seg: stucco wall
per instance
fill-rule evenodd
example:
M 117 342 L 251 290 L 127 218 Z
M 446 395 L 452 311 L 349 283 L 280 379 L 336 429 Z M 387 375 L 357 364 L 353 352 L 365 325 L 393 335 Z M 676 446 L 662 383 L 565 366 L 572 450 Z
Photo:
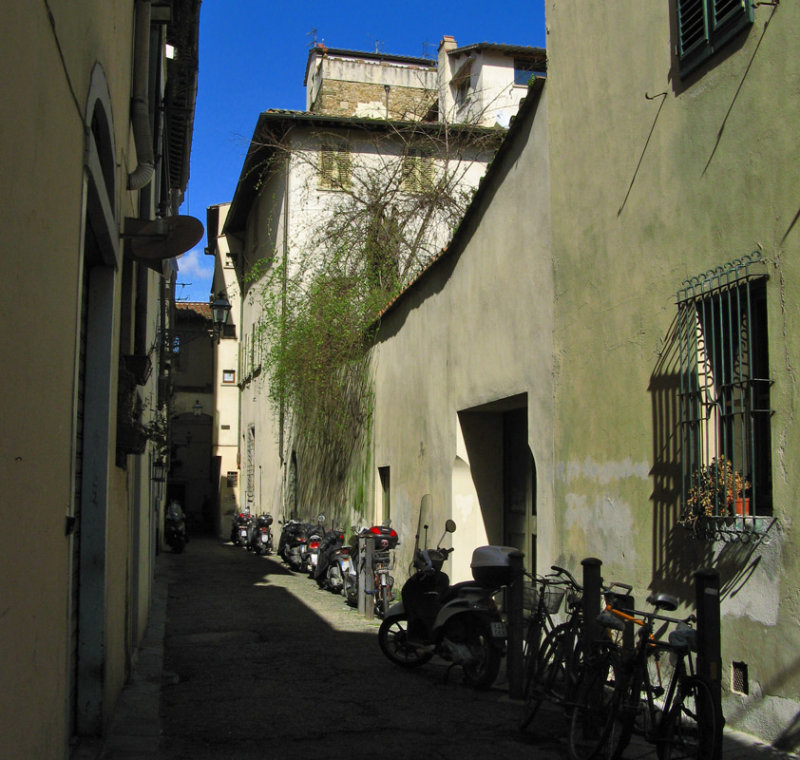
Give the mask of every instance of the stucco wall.
M 8 249 L 0 259 L 0 274 L 8 295 L 0 309 L 5 325 L 1 348 L 8 359 L 0 396 L 1 437 L 0 478 L 5 485 L 0 536 L 0 716 L 0 757 L 62 759 L 68 754 L 70 605 L 72 536 L 65 529 L 74 499 L 76 372 L 85 204 L 85 113 L 92 77 L 100 67 L 108 87 L 109 114 L 116 149 L 112 174 L 117 191 L 112 212 L 118 220 L 136 215 L 135 195 L 125 191 L 128 172 L 135 167 L 136 157 L 129 130 L 129 115 L 133 1 L 52 0 L 47 4 L 13 0 L 5 5 L 0 62 L 4 71 L 13 73 L 0 81 L 0 97 L 6 112 L 0 149 L 0 171 L 7 180 L 0 187 Z M 146 547 L 132 543 L 132 526 L 143 524 L 142 514 L 131 512 L 135 492 L 149 505 L 148 467 L 123 470 L 115 465 L 112 431 L 106 466 L 109 473 L 108 491 L 96 497 L 107 504 L 107 556 L 113 558 L 105 569 L 104 670 L 95 677 L 102 682 L 103 720 L 107 720 L 126 675 L 133 637 L 142 630 L 149 596 L 149 567 Z M 118 271 L 113 282 L 112 357 L 119 357 L 121 277 Z M 156 274 L 148 278 L 149 293 L 157 299 Z M 117 367 L 106 368 L 115 395 Z M 113 431 L 117 417 L 112 407 L 108 426 Z M 154 340 L 154 327 L 148 326 L 147 341 Z M 142 393 L 154 391 L 154 378 Z
M 247 256 L 246 271 L 257 261 L 283 261 L 284 246 L 287 252 L 287 270 L 294 276 L 301 263 L 308 265 L 316 242 L 330 243 L 325 238 L 325 220 L 343 200 L 343 192 L 321 188 L 318 181 L 319 149 L 321 138 L 331 139 L 331 130 L 325 131 L 322 136 L 310 128 L 293 136 L 287 191 L 285 166 L 267 178 L 249 213 L 245 235 Z M 248 427 L 254 426 L 256 431 L 256 492 L 262 494 L 260 501 L 264 509 L 282 517 L 288 463 L 291 456 L 291 418 L 286 416 L 284 452 L 279 451 L 280 434 L 276 412 L 270 405 L 268 372 L 263 371 L 248 380 L 244 373 L 240 379 L 245 383 L 241 395 L 242 504 L 245 500 L 246 464 L 246 439 Z M 391 135 L 352 132 L 342 135 L 350 140 L 353 183 L 358 183 L 358 176 L 367 185 L 367 174 L 400 160 L 403 148 Z M 242 301 L 241 336 L 244 341 L 255 332 L 262 316 L 264 280 L 249 283 Z M 463 157 L 452 157 L 449 169 L 463 186 L 474 188 L 485 170 L 486 157 L 466 150 Z M 341 525 L 348 526 L 364 518 L 359 514 L 338 514 L 351 509 L 353 505 L 327 505 L 301 502 L 298 506 L 298 517 L 311 520 L 322 510 L 331 520 L 335 516 Z M 450 230 L 444 223 L 431 223 L 426 239 L 425 250 L 428 255 L 435 255 L 447 241 Z M 298 476 L 308 484 L 315 469 L 298 455 Z M 310 491 L 325 490 L 315 484 L 311 484 Z M 443 162 L 439 162 L 435 171 L 441 171 Z M 288 221 L 284 218 L 288 206 Z
M 727 721 L 773 740 L 800 711 L 800 674 L 796 663 L 798 619 L 795 506 L 798 483 L 796 471 L 785 463 L 796 458 L 798 435 L 794 417 L 799 398 L 793 357 L 798 356 L 798 311 L 791 307 L 799 290 L 796 217 L 800 185 L 794 166 L 797 150 L 793 124 L 797 122 L 800 67 L 791 52 L 799 17 L 796 5 L 758 6 L 755 24 L 687 80 L 680 80 L 673 55 L 675 26 L 670 3 L 626 2 L 611 17 L 600 5 L 547 2 L 555 305 L 555 491 L 558 535 L 568 563 L 592 554 L 604 560 L 604 576 L 633 582 L 641 598 L 647 589 L 672 591 L 692 603 L 691 571 L 704 564 L 719 567 L 723 589 L 723 687 L 728 690 L 733 660 L 749 666 L 751 697 L 726 700 Z M 683 280 L 757 250 L 762 251 L 770 276 L 767 289 L 772 418 L 773 490 L 777 522 L 763 546 L 736 546 L 693 541 L 675 523 L 678 508 L 675 484 L 663 470 L 661 390 L 670 373 L 668 336 L 676 313 L 676 293 Z
M 434 512 L 430 533 L 438 538 L 445 519 L 453 515 L 459 526 L 452 539 L 455 550 L 449 571 L 455 580 L 468 578 L 472 549 L 486 541 L 488 517 L 483 519 L 470 492 L 469 458 L 461 436 L 458 412 L 521 394 L 527 394 L 529 445 L 538 469 L 546 471 L 552 467 L 552 309 L 547 295 L 553 286 L 550 245 L 545 105 L 543 98 L 526 116 L 513 150 L 503 159 L 483 203 L 471 213 L 466 245 L 444 256 L 383 319 L 373 357 L 375 389 L 375 466 L 392 468 L 392 523 L 401 535 L 403 556 L 397 567 L 409 567 L 421 497 L 431 493 Z M 552 524 L 547 518 L 540 521 L 540 541 L 544 563 L 551 554 Z M 541 515 L 552 512 L 552 494 L 546 481 L 539 487 L 537 503 Z

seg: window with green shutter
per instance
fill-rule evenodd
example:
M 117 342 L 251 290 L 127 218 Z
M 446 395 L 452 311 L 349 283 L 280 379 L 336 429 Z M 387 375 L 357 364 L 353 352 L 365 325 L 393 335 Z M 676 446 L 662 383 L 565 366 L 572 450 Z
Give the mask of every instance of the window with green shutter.
M 741 31 L 752 24 L 754 17 L 752 0 L 676 0 L 678 44 L 677 48 L 680 76 L 683 78 L 720 49 Z
M 433 156 L 429 150 L 416 148 L 410 148 L 403 158 L 403 190 L 410 193 L 423 193 L 432 189 L 433 185 Z
M 319 164 L 319 185 L 320 189 L 337 190 L 347 189 L 350 185 L 351 177 L 351 156 L 349 146 L 345 143 L 324 143 L 320 151 Z

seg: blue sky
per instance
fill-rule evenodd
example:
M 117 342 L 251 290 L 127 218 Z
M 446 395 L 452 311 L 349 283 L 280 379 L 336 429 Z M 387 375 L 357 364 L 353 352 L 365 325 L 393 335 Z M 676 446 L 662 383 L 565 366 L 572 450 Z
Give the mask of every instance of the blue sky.
M 231 201 L 258 113 L 271 108 L 305 109 L 304 73 L 309 49 L 315 40 L 335 48 L 372 51 L 376 49 L 389 54 L 435 57 L 442 35 L 453 35 L 460 46 L 483 41 L 545 47 L 544 0 L 489 4 L 472 0 L 453 2 L 410 0 L 388 4 L 377 0 L 296 0 L 290 3 L 273 3 L 262 0 L 202 0 L 200 23 L 199 77 L 189 182 L 181 213 L 197 217 L 205 224 L 207 206 Z M 178 300 L 206 301 L 209 295 L 214 259 L 203 254 L 206 239 L 179 259 Z

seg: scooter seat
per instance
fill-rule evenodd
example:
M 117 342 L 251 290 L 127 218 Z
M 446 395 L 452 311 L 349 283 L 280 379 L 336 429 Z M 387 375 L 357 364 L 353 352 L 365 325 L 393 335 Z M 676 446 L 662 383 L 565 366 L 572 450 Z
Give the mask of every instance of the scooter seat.
M 452 585 L 442 597 L 441 604 L 445 604 L 457 596 L 462 592 L 469 589 L 479 592 L 485 593 L 485 589 L 483 589 L 473 581 L 464 581 Z

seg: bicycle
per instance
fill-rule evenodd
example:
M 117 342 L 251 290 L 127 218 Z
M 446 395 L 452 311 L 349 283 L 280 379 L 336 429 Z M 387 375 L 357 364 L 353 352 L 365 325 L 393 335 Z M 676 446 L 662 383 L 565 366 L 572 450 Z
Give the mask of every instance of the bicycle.
M 576 665 L 570 700 L 566 705 L 569 713 L 569 753 L 572 760 L 590 760 L 604 747 L 610 731 L 611 722 L 616 706 L 617 687 L 622 678 L 622 638 L 617 635 L 624 627 L 611 612 L 617 613 L 618 605 L 628 607 L 632 587 L 627 584 L 616 582 L 601 588 L 607 605 L 597 621 L 602 630 L 597 638 L 589 643 L 581 642 L 575 659 Z M 603 615 L 611 615 L 607 621 Z
M 576 661 L 576 645 L 579 640 L 581 623 L 581 596 L 582 588 L 568 571 L 553 564 L 554 573 L 534 579 L 535 608 L 529 623 L 524 645 L 524 660 L 525 673 L 524 694 L 525 702 L 520 728 L 525 729 L 534 718 L 542 701 L 546 699 L 558 702 L 565 701 L 569 693 Z M 568 611 L 567 621 L 558 624 L 554 622 L 553 616 L 557 614 L 566 596 Z
M 584 754 L 574 760 L 586 760 L 603 747 L 606 759 L 617 760 L 629 742 L 638 717 L 641 721 L 641 731 L 647 740 L 655 744 L 659 760 L 695 759 L 712 757 L 717 745 L 716 721 L 713 697 L 708 684 L 696 675 L 692 655 L 697 648 L 697 631 L 690 626 L 695 620 L 694 615 L 681 619 L 662 615 L 662 609 L 671 612 L 678 608 L 677 599 L 666 594 L 652 594 L 647 600 L 655 609 L 648 612 L 632 610 L 627 612 L 607 607 L 598 619 L 602 625 L 620 630 L 629 622 L 639 626 L 638 640 L 633 651 L 622 661 L 617 647 L 609 658 L 614 660 L 615 677 L 614 690 L 606 712 L 604 725 L 597 728 L 597 736 L 601 737 L 592 755 Z M 656 619 L 664 622 L 661 632 L 670 624 L 678 626 L 670 632 L 666 642 L 653 630 Z M 661 665 L 666 652 L 673 668 L 665 689 Z

